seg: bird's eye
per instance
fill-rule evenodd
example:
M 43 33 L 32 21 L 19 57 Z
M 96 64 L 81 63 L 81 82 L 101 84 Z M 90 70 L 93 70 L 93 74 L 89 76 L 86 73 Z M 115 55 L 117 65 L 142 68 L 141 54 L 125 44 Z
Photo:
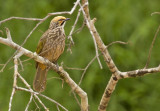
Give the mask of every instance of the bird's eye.
M 60 19 L 59 21 L 58 19 L 58 22 L 60 26 L 63 25 L 64 21 L 64 19 Z
M 58 21 L 59 25 L 60 24 L 64 21 Z

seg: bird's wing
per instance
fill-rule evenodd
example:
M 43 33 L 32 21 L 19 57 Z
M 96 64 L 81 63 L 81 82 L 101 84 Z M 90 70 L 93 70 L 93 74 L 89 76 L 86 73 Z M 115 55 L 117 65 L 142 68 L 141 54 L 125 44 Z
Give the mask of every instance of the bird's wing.
M 42 49 L 43 49 L 46 42 L 46 37 L 43 37 L 46 35 L 42 36 L 42 37 L 39 42 L 37 47 L 36 52 L 39 56 L 42 51 Z M 38 64 L 36 61 L 36 69 L 38 65 Z
M 42 52 L 42 48 L 43 49 L 46 42 L 47 36 L 48 31 L 46 31 L 42 36 L 39 41 L 36 51 L 37 54 L 40 54 Z
M 38 54 L 40 54 L 41 53 L 43 48 L 46 41 L 47 40 L 42 39 L 44 40 L 40 40 L 37 47 L 36 52 Z

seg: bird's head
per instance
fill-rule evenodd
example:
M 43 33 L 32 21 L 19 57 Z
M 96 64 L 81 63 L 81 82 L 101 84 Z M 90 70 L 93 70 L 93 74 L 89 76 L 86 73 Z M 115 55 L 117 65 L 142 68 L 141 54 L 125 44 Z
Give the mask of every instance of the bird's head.
M 51 29 L 62 26 L 63 28 L 64 26 L 66 21 L 70 20 L 70 18 L 66 18 L 62 16 L 57 16 L 53 18 L 50 23 L 50 27 Z

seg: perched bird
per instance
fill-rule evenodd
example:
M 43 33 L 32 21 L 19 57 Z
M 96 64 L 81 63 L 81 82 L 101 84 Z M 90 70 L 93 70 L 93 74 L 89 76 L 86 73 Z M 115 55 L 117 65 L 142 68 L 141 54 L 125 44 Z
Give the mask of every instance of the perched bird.
M 39 41 L 37 48 L 36 53 L 45 58 L 54 63 L 57 63 L 57 61 L 60 56 L 63 52 L 65 47 L 65 35 L 64 26 L 66 21 L 71 19 L 67 18 L 66 18 L 62 16 L 56 16 L 51 20 L 49 28 L 42 36 Z M 47 73 L 49 69 L 47 66 L 38 62 L 36 64 L 36 73 L 35 78 L 33 83 L 33 87 L 35 91 L 39 92 L 43 92 L 45 90 L 46 86 L 46 81 Z

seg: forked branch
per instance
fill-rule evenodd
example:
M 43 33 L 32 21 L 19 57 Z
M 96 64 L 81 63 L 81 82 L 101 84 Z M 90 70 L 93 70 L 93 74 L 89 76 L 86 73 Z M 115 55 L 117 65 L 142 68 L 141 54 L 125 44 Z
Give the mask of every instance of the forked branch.
M 36 61 L 46 65 L 49 66 L 61 76 L 63 77 L 66 83 L 68 83 L 68 84 L 72 89 L 72 90 L 80 96 L 81 100 L 81 107 L 82 111 L 88 111 L 88 98 L 86 93 L 71 79 L 68 73 L 65 70 L 64 71 L 62 67 L 59 67 L 59 69 L 57 69 L 57 66 L 49 61 L 49 60 L 42 58 L 44 57 L 39 56 L 35 53 L 33 53 L 30 51 L 20 46 L 12 41 L 11 41 L 8 39 L 7 39 L 0 37 L 0 43 L 4 44 L 13 48 L 17 50 L 21 53 L 21 55 L 23 54 L 27 56 L 28 57 L 32 58 Z M 7 33 L 11 33 L 8 31 L 10 30 L 6 31 Z M 13 95 L 15 91 L 14 91 L 15 89 L 13 91 Z M 30 87 L 29 85 L 28 83 L 28 87 Z M 15 88 L 15 86 L 13 87 Z M 11 99 L 12 101 L 12 98 Z

